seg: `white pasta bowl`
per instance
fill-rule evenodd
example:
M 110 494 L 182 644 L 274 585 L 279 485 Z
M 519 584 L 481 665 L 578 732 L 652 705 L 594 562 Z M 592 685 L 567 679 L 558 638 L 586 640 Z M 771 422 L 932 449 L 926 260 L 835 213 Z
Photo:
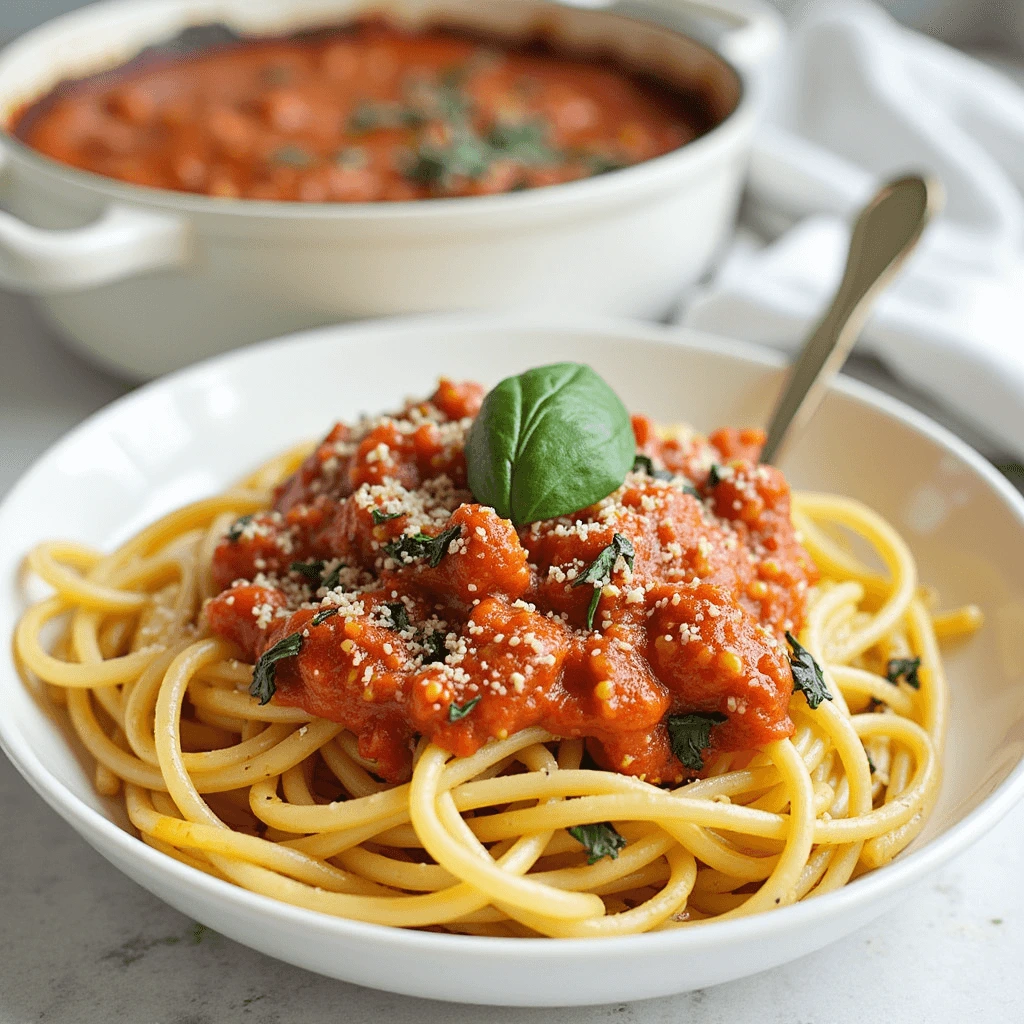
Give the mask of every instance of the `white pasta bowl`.
M 401 993 L 460 1002 L 545 1006 L 599 1003 L 665 995 L 753 974 L 813 951 L 865 924 L 996 823 L 1024 791 L 1024 500 L 979 455 L 925 417 L 859 383 L 840 380 L 784 463 L 794 487 L 843 492 L 873 506 L 905 535 L 917 556 L 923 581 L 938 588 L 946 605 L 972 601 L 984 608 L 987 626 L 975 639 L 945 652 L 953 697 L 942 794 L 923 835 L 891 864 L 825 896 L 762 915 L 632 937 L 582 940 L 484 938 L 402 930 L 353 922 L 285 905 L 199 873 L 144 845 L 121 827 L 117 809 L 95 794 L 90 776 L 59 726 L 26 690 L 9 662 L 0 665 L 0 739 L 7 754 L 37 792 L 93 846 L 135 881 L 207 926 L 275 957 L 336 978 Z M 588 362 L 614 386 L 629 407 L 665 421 L 687 421 L 699 428 L 764 422 L 781 379 L 777 358 L 758 349 L 667 329 L 616 322 L 559 322 L 474 315 L 323 329 L 224 356 L 149 385 L 92 417 L 45 454 L 0 506 L 0 631 L 9 636 L 27 600 L 19 569 L 25 552 L 43 538 L 66 537 L 108 549 L 171 508 L 216 491 L 281 448 L 325 432 L 333 420 L 392 407 L 406 395 L 427 393 L 439 373 L 494 382 L 530 366 L 565 359 Z

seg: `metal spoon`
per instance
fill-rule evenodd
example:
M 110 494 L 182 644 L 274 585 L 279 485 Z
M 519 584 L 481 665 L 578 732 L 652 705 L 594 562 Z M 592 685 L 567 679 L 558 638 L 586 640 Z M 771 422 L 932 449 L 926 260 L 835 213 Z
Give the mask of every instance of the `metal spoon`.
M 915 246 L 929 220 L 942 207 L 943 190 L 935 179 L 909 175 L 885 184 L 861 212 L 853 228 L 844 275 L 832 303 L 796 358 L 770 421 L 767 440 L 761 454 L 761 463 L 774 463 L 786 441 L 806 425 L 834 376 L 839 372 L 863 326 L 870 309 L 880 292 L 889 284 Z

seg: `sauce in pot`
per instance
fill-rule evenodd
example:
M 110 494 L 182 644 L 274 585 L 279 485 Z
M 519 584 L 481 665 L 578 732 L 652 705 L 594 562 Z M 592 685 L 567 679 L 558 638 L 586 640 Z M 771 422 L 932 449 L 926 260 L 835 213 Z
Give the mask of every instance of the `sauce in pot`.
M 598 58 L 561 53 L 540 42 L 510 44 L 440 27 L 412 31 L 375 18 L 292 38 L 255 39 L 232 38 L 188 52 L 156 49 L 113 71 L 61 85 L 17 114 L 11 130 L 24 143 L 59 162 L 135 184 L 222 197 L 321 202 L 355 202 L 501 193 L 584 178 L 657 157 L 687 143 L 714 125 L 705 101 Z

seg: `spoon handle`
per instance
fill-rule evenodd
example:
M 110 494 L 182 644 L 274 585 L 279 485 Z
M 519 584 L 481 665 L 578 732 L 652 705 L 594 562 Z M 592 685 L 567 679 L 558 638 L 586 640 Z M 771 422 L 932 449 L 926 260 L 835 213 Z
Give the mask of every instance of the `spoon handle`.
M 840 371 L 879 293 L 888 285 L 918 241 L 925 227 L 942 202 L 941 186 L 934 179 L 910 175 L 885 184 L 861 212 L 853 228 L 844 275 L 832 303 L 808 339 L 793 366 L 771 418 L 761 463 L 775 462 L 786 440 L 804 426 L 826 391 L 829 382 Z

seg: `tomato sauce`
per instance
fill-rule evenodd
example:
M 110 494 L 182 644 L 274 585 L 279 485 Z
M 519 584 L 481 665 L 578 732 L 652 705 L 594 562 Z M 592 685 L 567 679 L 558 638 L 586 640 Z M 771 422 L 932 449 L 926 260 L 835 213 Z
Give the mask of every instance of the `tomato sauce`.
M 745 750 L 793 733 L 787 709 L 793 683 L 783 633 L 800 628 L 807 589 L 817 572 L 791 526 L 789 488 L 779 470 L 755 463 L 764 435 L 759 431 L 720 430 L 706 439 L 696 435 L 663 436 L 645 416 L 633 417 L 637 445 L 661 476 L 634 470 L 615 493 L 576 514 L 519 528 L 473 500 L 466 488 L 464 438 L 483 397 L 480 386 L 443 381 L 431 399 L 353 426 L 338 424 L 292 477 L 278 488 L 272 510 L 237 522 L 215 550 L 213 575 L 222 592 L 204 608 L 211 631 L 238 644 L 244 657 L 254 659 L 287 636 L 302 636 L 300 653 L 276 662 L 276 701 L 342 723 L 358 737 L 359 750 L 389 782 L 408 778 L 415 738 L 423 735 L 458 755 L 469 755 L 486 742 L 537 724 L 562 737 L 587 737 L 589 754 L 603 767 L 656 782 L 678 782 L 694 773 L 674 756 L 665 716 L 712 712 L 711 751 Z M 591 629 L 586 624 L 594 586 L 573 584 L 617 534 L 630 539 L 634 554 L 632 569 L 620 557 L 601 591 Z
M 287 39 L 236 38 L 178 54 L 160 48 L 110 72 L 60 86 L 15 116 L 12 132 L 31 147 L 59 162 L 139 185 L 224 197 L 321 202 L 351 202 L 492 194 L 574 180 L 648 160 L 683 145 L 713 126 L 706 102 L 593 56 L 558 53 L 540 42 L 510 44 L 440 27 L 411 31 L 375 18 Z

